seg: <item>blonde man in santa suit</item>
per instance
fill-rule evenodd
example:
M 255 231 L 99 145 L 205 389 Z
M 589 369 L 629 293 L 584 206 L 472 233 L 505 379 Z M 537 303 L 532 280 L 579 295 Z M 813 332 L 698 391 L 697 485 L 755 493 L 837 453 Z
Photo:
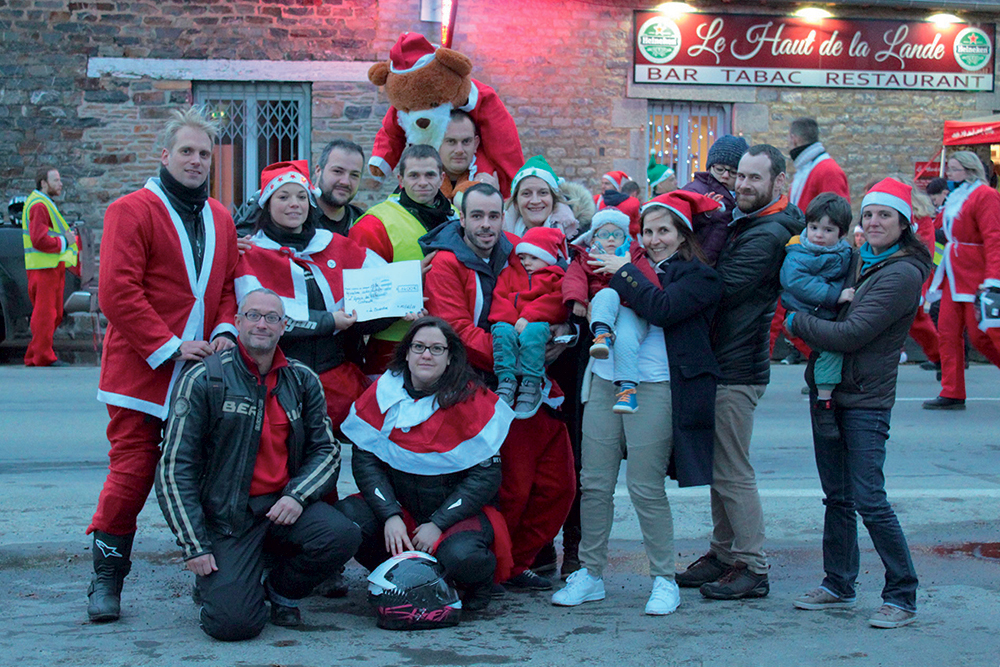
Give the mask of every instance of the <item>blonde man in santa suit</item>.
M 94 535 L 94 576 L 88 592 L 88 615 L 92 621 L 113 621 L 119 619 L 122 584 L 131 566 L 130 555 L 138 516 L 153 485 L 170 393 L 185 361 L 196 361 L 234 345 L 236 304 L 233 281 L 238 255 L 234 222 L 224 206 L 208 196 L 207 182 L 217 127 L 194 108 L 173 113 L 165 129 L 159 176 L 148 180 L 144 187 L 113 202 L 105 216 L 100 282 L 101 306 L 109 322 L 104 344 L 98 399 L 108 405 L 109 472 L 87 533 Z

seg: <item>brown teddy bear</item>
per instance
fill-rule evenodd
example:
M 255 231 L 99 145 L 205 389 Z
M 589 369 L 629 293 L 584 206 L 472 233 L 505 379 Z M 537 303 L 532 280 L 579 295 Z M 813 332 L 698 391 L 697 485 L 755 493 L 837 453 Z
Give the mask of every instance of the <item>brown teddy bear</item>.
M 468 180 L 474 180 L 476 175 L 496 173 L 501 192 L 508 198 L 512 178 L 524 162 L 519 138 L 514 120 L 492 88 L 471 78 L 472 63 L 468 57 L 451 49 L 433 46 L 424 36 L 414 33 L 403 33 L 390 51 L 389 61 L 377 63 L 370 68 L 368 75 L 371 82 L 384 88 L 391 104 L 375 140 L 368 168 L 372 176 L 380 181 L 394 169 L 405 146 L 409 144 L 427 144 L 440 149 L 453 109 L 460 109 L 468 113 L 477 127 L 479 144 L 469 169 Z

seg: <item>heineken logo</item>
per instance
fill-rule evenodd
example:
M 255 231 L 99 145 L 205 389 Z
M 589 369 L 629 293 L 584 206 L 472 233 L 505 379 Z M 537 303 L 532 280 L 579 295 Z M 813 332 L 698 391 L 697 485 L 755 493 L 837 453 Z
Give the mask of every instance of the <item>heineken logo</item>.
M 992 45 L 986 33 L 980 29 L 970 27 L 959 32 L 955 39 L 953 49 L 954 56 L 959 66 L 968 71 L 976 71 L 988 65 L 992 60 Z
M 648 20 L 640 27 L 637 37 L 637 45 L 640 52 L 648 61 L 657 64 L 664 64 L 675 58 L 681 49 L 681 32 L 675 22 L 665 17 L 658 16 Z

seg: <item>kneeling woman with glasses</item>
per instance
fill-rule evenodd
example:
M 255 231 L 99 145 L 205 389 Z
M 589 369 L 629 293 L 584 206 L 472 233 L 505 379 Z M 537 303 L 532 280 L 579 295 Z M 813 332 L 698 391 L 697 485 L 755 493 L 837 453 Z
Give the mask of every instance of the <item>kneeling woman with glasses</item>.
M 501 478 L 499 451 L 514 417 L 511 408 L 479 382 L 467 362 L 466 350 L 459 337 L 443 319 L 427 316 L 416 321 L 396 349 L 387 371 L 356 401 L 341 429 L 353 442 L 352 469 L 360 494 L 342 500 L 336 507 L 361 527 L 363 540 L 355 559 L 370 571 L 391 556 L 411 549 L 433 554 L 445 568 L 449 582 L 462 592 L 464 610 L 479 611 L 487 606 L 494 582 L 508 579 L 511 567 L 510 540 L 502 515 L 490 505 L 499 491 Z

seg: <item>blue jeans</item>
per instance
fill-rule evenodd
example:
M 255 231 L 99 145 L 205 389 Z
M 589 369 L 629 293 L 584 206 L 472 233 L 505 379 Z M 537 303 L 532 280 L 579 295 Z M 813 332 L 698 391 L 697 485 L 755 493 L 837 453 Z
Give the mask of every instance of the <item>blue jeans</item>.
M 494 362 L 494 372 L 499 379 L 512 378 L 519 376 L 541 380 L 545 374 L 544 366 L 546 346 L 550 338 L 550 325 L 544 322 L 529 322 L 520 334 L 516 332 L 513 325 L 505 322 L 496 322 L 491 329 L 492 335 Z
M 855 598 L 855 584 L 859 571 L 859 555 L 856 514 L 860 515 L 886 570 L 882 599 L 886 603 L 908 611 L 916 611 L 916 592 L 918 581 L 904 534 L 886 495 L 883 467 L 885 459 L 891 409 L 838 409 L 836 415 L 841 435 L 840 440 L 825 440 L 813 435 L 818 471 L 824 494 L 825 515 L 823 545 L 824 569 L 826 573 L 822 586 L 835 595 L 849 599 Z

